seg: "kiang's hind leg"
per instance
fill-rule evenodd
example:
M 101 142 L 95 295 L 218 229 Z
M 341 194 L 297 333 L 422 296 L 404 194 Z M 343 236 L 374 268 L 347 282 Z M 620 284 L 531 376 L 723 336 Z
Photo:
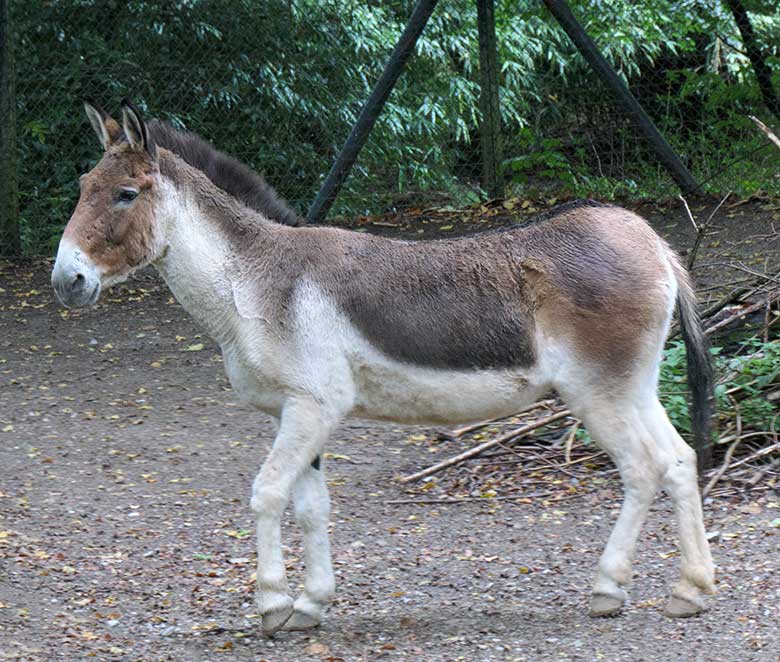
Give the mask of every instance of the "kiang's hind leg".
M 612 387 L 607 391 L 620 396 L 606 397 L 603 390 L 600 395 L 583 398 L 581 392 L 567 399 L 575 413 L 580 416 L 595 442 L 606 450 L 618 468 L 624 487 L 624 503 L 600 560 L 593 588 L 591 614 L 595 616 L 611 615 L 619 611 L 627 597 L 625 589 L 630 583 L 632 562 L 638 537 L 657 490 L 662 487 L 668 492 L 673 502 L 678 523 L 681 553 L 681 578 L 673 590 L 665 612 L 670 616 L 691 616 L 705 609 L 701 594 L 712 592 L 714 571 L 705 532 L 697 481 L 695 452 L 685 443 L 671 424 L 653 389 L 638 390 L 627 385 L 620 389 Z
M 593 587 L 590 612 L 594 616 L 607 616 L 619 612 L 627 597 L 626 589 L 631 581 L 633 559 L 638 537 L 659 486 L 661 475 L 653 450 L 653 439 L 644 424 L 638 408 L 630 397 L 596 397 L 584 398 L 579 394 L 566 399 L 583 422 L 594 441 L 608 453 L 618 468 L 624 487 L 624 499 L 620 513 L 600 559 Z
M 714 586 L 714 568 L 705 531 L 700 495 L 698 487 L 695 452 L 680 436 L 669 420 L 665 411 L 656 397 L 651 404 L 641 412 L 644 424 L 651 432 L 656 442 L 657 462 L 661 470 L 661 485 L 673 501 L 678 526 L 681 556 L 681 577 L 673 590 L 665 611 L 667 615 L 674 617 L 692 616 L 705 609 L 702 593 L 712 593 Z

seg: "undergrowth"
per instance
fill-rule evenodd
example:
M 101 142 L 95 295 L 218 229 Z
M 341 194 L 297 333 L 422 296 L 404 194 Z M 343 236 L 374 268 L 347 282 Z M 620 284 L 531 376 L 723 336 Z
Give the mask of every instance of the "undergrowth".
M 772 419 L 778 412 L 778 404 L 769 400 L 769 394 L 780 388 L 780 338 L 765 342 L 755 337 L 740 341 L 728 351 L 721 347 L 713 347 L 711 351 L 717 378 L 715 392 L 718 418 L 721 423 L 738 420 L 743 430 L 765 430 L 769 433 Z M 660 374 L 660 398 L 672 422 L 681 432 L 690 433 L 691 429 L 687 394 L 688 388 L 684 345 L 682 341 L 672 341 L 666 348 Z

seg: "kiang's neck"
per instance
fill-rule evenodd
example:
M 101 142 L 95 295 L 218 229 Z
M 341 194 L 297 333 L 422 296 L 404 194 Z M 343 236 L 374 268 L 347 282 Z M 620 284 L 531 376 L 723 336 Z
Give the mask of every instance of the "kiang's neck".
M 169 201 L 175 199 L 175 215 L 177 223 L 187 224 L 195 209 L 211 227 L 210 234 L 224 236 L 226 241 L 244 245 L 248 240 L 273 232 L 273 228 L 279 226 L 243 204 L 215 184 L 202 172 L 191 166 L 176 155 L 164 149 L 160 149 L 159 162 L 161 175 L 169 186 L 167 192 Z
M 211 335 L 220 343 L 231 333 L 235 320 L 231 275 L 243 247 L 250 242 L 269 246 L 273 241 L 274 230 L 270 222 L 258 217 L 216 186 L 201 173 L 169 153 L 161 155 L 161 212 L 158 219 L 165 224 L 165 249 L 156 266 L 179 303 L 194 317 L 205 326 Z

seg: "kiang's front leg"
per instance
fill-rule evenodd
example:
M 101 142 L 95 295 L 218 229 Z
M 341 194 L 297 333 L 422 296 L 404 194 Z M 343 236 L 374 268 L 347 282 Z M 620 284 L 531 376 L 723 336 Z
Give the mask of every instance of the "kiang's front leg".
M 304 472 L 293 487 L 293 496 L 295 517 L 302 530 L 306 573 L 303 593 L 295 601 L 293 614 L 284 627 L 288 630 L 304 630 L 318 626 L 321 622 L 324 610 L 333 598 L 335 590 L 335 580 L 332 567 L 328 529 L 330 510 L 330 501 L 320 456 Z
M 294 397 L 285 403 L 273 447 L 256 478 L 253 485 L 251 504 L 257 523 L 257 606 L 262 618 L 263 633 L 270 635 L 284 626 L 293 613 L 293 601 L 289 594 L 281 543 L 281 519 L 293 487 L 320 453 L 334 422 L 333 417 L 327 415 L 322 406 L 307 397 Z

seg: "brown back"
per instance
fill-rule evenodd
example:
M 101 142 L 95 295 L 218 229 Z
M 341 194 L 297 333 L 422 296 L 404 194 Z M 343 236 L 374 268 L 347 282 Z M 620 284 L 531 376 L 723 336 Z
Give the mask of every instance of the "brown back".
M 562 206 L 528 224 L 451 240 L 404 242 L 331 228 L 301 228 L 293 231 L 267 225 L 254 240 L 243 231 L 234 236 L 239 261 L 245 265 L 242 278 L 250 279 L 262 272 L 255 296 L 272 306 L 275 319 L 285 320 L 297 280 L 307 278 L 323 289 L 370 343 L 395 360 L 422 366 L 453 370 L 528 367 L 536 361 L 534 336 L 539 320 L 555 318 L 559 334 L 586 334 L 582 349 L 588 353 L 611 352 L 623 362 L 629 360 L 641 325 L 666 305 L 656 295 L 660 273 L 654 234 L 639 217 L 623 209 L 590 201 L 580 201 Z

